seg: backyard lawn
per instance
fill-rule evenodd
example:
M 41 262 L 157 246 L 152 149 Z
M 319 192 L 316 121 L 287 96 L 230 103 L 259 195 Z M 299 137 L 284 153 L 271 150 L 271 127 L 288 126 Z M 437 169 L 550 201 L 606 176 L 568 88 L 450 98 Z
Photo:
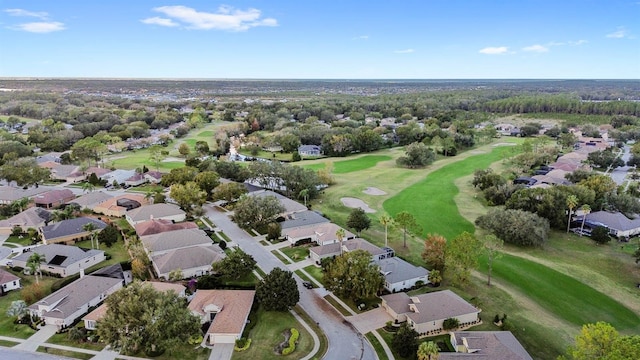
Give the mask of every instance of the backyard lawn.
M 285 247 L 280 249 L 282 252 L 295 262 L 298 262 L 304 260 L 308 257 L 309 253 L 309 247 L 302 246 L 298 246 L 296 247 Z
M 266 311 L 261 308 L 258 311 L 256 324 L 249 334 L 249 338 L 251 338 L 251 344 L 248 350 L 241 352 L 234 352 L 232 359 L 236 360 L 247 359 L 259 359 L 263 360 L 276 359 L 281 359 L 284 357 L 274 352 L 274 348 L 281 342 L 285 340 L 282 334 L 285 330 L 292 328 L 296 328 L 300 334 L 299 341 L 294 352 L 285 357 L 288 359 L 299 359 L 309 354 L 313 348 L 313 341 L 311 336 L 293 316 L 290 312 L 284 312 Z

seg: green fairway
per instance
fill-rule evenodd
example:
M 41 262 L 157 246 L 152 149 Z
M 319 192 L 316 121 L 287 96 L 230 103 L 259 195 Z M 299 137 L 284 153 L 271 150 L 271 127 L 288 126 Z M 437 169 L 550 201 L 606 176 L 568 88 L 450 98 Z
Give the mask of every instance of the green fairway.
M 509 283 L 539 305 L 554 314 L 558 317 L 578 326 L 587 323 L 594 323 L 598 321 L 608 322 L 621 331 L 640 331 L 640 317 L 635 313 L 610 297 L 569 276 L 540 264 L 518 257 L 506 254 L 493 264 L 493 273 L 496 278 Z M 480 261 L 480 269 L 486 272 L 486 259 Z
M 509 147 L 496 147 L 489 153 L 471 156 L 463 160 L 445 166 L 431 173 L 423 180 L 404 189 L 395 196 L 387 200 L 383 204 L 384 209 L 393 216 L 402 211 L 406 211 L 415 216 L 418 223 L 422 226 L 423 234 L 430 233 L 437 233 L 450 239 L 465 231 L 474 233 L 474 225 L 464 218 L 460 213 L 454 199 L 459 190 L 454 183 L 456 179 L 471 174 L 477 169 L 485 169 L 495 162 L 503 158 L 506 153 L 514 150 Z
M 390 156 L 382 155 L 367 155 L 357 159 L 341 161 L 334 164 L 334 173 L 339 174 L 348 173 L 362 170 L 374 167 L 378 162 L 390 160 L 391 158 Z
M 367 155 L 354 159 L 353 159 L 334 162 L 334 174 L 342 174 L 364 170 L 376 166 L 378 162 L 390 160 L 393 158 L 391 156 L 383 155 Z M 301 166 L 308 169 L 316 170 L 320 170 L 326 166 L 326 161 L 321 163 L 310 164 L 306 165 Z

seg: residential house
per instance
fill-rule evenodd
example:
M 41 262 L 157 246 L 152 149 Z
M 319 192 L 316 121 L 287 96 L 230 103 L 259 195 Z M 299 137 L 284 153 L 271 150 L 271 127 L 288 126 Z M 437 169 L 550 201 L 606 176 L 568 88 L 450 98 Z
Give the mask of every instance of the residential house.
M 454 332 L 449 332 L 450 340 L 455 352 L 443 352 L 439 353 L 439 360 L 464 359 L 511 360 L 532 360 L 532 358 L 510 331 L 458 331 Z
M 141 174 L 137 173 L 131 177 L 125 180 L 124 185 L 127 186 L 138 186 L 147 183 L 157 184 L 161 181 L 163 174 L 157 171 L 150 171 Z
M 282 230 L 288 230 L 310 226 L 316 225 L 322 223 L 327 223 L 330 221 L 316 212 L 309 210 L 304 211 L 298 212 L 287 215 L 284 220 L 280 224 Z
M 113 171 L 113 170 L 105 168 L 92 166 L 94 167 L 92 167 L 87 168 L 84 172 L 87 177 L 88 177 L 92 174 L 94 174 L 99 178 Z
M 244 330 L 254 300 L 255 290 L 197 290 L 194 297 L 188 307 L 194 314 L 200 317 L 203 325 L 210 322 L 204 341 L 211 345 L 224 343 L 233 344 L 240 338 Z
M 33 197 L 34 202 L 37 207 L 48 209 L 57 208 L 66 204 L 72 201 L 76 198 L 75 194 L 69 189 L 61 189 L 57 190 L 53 190 L 42 193 L 37 195 Z
M 302 145 L 298 147 L 298 153 L 302 156 L 310 156 L 317 157 L 321 155 L 321 146 L 315 145 Z
M 31 255 L 35 253 L 42 255 L 45 259 L 40 267 L 41 271 L 53 274 L 57 274 L 63 277 L 71 276 L 89 268 L 105 260 L 105 252 L 101 250 L 89 249 L 84 249 L 79 247 L 59 244 L 50 244 L 32 248 L 31 250 L 20 254 L 12 259 L 14 266 L 27 268 L 28 261 Z
M 159 184 L 161 181 L 164 174 L 158 171 L 149 171 L 143 174 L 147 181 L 148 182 L 152 184 Z
M 428 279 L 429 275 L 429 271 L 422 267 L 415 266 L 397 257 L 388 257 L 376 261 L 385 279 L 384 288 L 389 292 L 393 293 L 409 289 L 413 287 L 430 283 Z
M 183 222 L 186 218 L 186 213 L 177 206 L 172 204 L 160 203 L 140 207 L 136 209 L 127 212 L 125 217 L 129 223 L 133 226 L 141 222 L 156 219 L 162 219 L 177 222 Z
M 10 235 L 15 227 L 19 227 L 24 231 L 30 228 L 36 229 L 48 224 L 52 217 L 52 213 L 40 207 L 31 207 L 5 220 L 0 220 L 0 234 L 5 235 Z
M 107 182 L 107 186 L 111 186 L 114 182 L 120 185 L 124 185 L 126 180 L 130 178 L 136 174 L 135 170 L 116 169 L 99 177 Z
M 182 279 L 186 279 L 206 275 L 210 273 L 212 268 L 212 264 L 223 260 L 226 256 L 224 252 L 215 244 L 211 246 L 198 246 L 176 249 L 156 255 L 151 256 L 152 265 L 158 277 L 169 281 L 169 274 L 175 270 L 181 270 L 182 274 Z
M 39 164 L 47 162 L 50 162 L 61 163 L 61 157 L 64 152 L 50 152 L 40 155 L 36 156 L 36 162 Z
M 84 229 L 85 225 L 90 223 L 94 225 L 95 229 L 94 231 L 99 231 L 105 228 L 107 224 L 102 221 L 93 218 L 82 217 L 62 221 L 49 225 L 38 228 L 44 244 L 63 243 L 67 243 L 67 244 L 81 240 L 82 238 L 90 236 L 90 232 Z
M 195 246 L 200 247 L 205 247 L 213 245 L 213 241 L 211 239 L 203 230 L 197 229 L 182 229 L 172 231 L 139 237 L 139 238 L 148 254 L 152 256 L 163 254 L 173 250 L 191 247 Z
M 31 199 L 35 195 L 49 191 L 53 189 L 52 187 L 42 186 L 35 187 L 35 186 L 24 189 L 20 187 L 6 186 L 0 186 L 0 204 L 7 205 L 12 203 L 23 198 L 27 198 Z
M 47 162 L 39 163 L 38 165 L 43 168 L 46 168 L 50 170 L 52 179 L 65 181 L 73 183 L 81 181 L 85 179 L 86 175 L 81 171 L 79 166 L 73 165 L 63 165 L 56 162 L 49 161 Z
M 3 295 L 8 292 L 12 290 L 16 290 L 21 288 L 20 277 L 17 276 L 1 268 L 0 269 L 0 294 Z
M 87 330 L 96 330 L 98 321 L 100 321 L 106 314 L 108 306 L 104 303 L 83 317 L 82 319 Z M 170 291 L 175 292 L 178 296 L 182 297 L 186 297 L 185 290 L 187 289 L 182 285 L 175 283 L 158 282 L 154 282 L 148 281 L 143 284 L 148 284 L 156 290 L 160 292 L 165 292 Z
M 584 224 L 585 228 L 591 229 L 599 226 L 603 226 L 609 228 L 609 234 L 618 238 L 628 238 L 640 234 L 640 217 L 630 218 L 619 212 L 597 211 L 586 214 Z M 579 216 L 575 218 L 575 222 L 582 223 L 583 216 Z
M 506 123 L 503 123 L 495 125 L 495 129 L 502 135 L 509 136 L 513 136 L 512 134 L 517 131 L 519 135 L 519 130 L 514 124 Z
M 382 306 L 397 323 L 407 322 L 409 326 L 418 332 L 421 336 L 439 334 L 443 329 L 443 321 L 450 318 L 456 318 L 459 322 L 461 328 L 466 328 L 480 323 L 479 314 L 482 311 L 470 304 L 456 294 L 449 290 L 444 290 L 414 296 L 410 296 L 402 292 L 381 296 L 382 302 Z
M 559 169 L 555 169 L 550 171 L 544 175 L 536 175 L 531 178 L 536 179 L 536 184 L 560 185 L 568 185 L 571 183 L 564 177 L 570 172 L 563 170 Z
M 313 247 L 309 249 L 309 258 L 319 265 L 322 259 L 329 257 L 333 257 L 341 254 L 356 250 L 364 250 L 371 254 L 372 258 L 372 261 L 375 261 L 395 256 L 393 249 L 386 247 L 380 248 L 361 238 L 352 239 L 343 241 L 342 244 L 338 243 L 335 243 Z
M 176 230 L 187 229 L 197 229 L 198 225 L 193 222 L 185 222 L 175 223 L 170 220 L 162 219 L 153 219 L 137 223 L 134 227 L 137 235 L 141 237 L 144 236 L 168 232 Z
M 102 191 L 96 191 L 94 192 L 90 192 L 80 196 L 71 201 L 70 203 L 75 204 L 79 206 L 81 210 L 87 209 L 95 212 L 95 208 L 100 204 L 112 198 L 113 196 Z
M 95 206 L 94 205 L 93 211 L 100 214 L 115 217 L 121 217 L 128 213 L 128 211 L 142 206 L 148 204 L 148 202 L 143 195 L 137 194 L 126 194 L 109 198 Z
M 50 325 L 54 325 L 61 329 L 65 328 L 71 325 L 81 316 L 87 312 L 90 308 L 98 305 L 108 296 L 119 289 L 123 287 L 123 280 L 114 278 L 86 275 L 28 307 L 29 312 L 33 316 L 37 316 L 44 320 L 45 324 Z
M 300 241 L 309 240 L 319 245 L 325 245 L 338 242 L 340 242 L 336 234 L 339 229 L 344 230 L 344 237 L 342 240 L 348 240 L 356 238 L 356 235 L 348 231 L 333 223 L 321 223 L 315 225 L 296 228 L 283 230 L 282 234 L 293 246 Z
M 285 208 L 284 212 L 279 215 L 283 217 L 286 217 L 292 214 L 301 212 L 308 211 L 307 207 L 300 203 L 290 199 L 282 195 L 270 190 L 263 190 L 261 191 L 256 191 L 249 194 L 249 196 L 262 197 L 272 196 L 277 198 L 281 205 Z

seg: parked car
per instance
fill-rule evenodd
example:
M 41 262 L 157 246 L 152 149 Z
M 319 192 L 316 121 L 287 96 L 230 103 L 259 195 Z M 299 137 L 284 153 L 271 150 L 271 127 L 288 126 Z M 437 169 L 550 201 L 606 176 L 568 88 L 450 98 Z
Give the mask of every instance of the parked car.
M 304 281 L 303 284 L 304 287 L 308 289 L 312 289 L 314 287 L 313 284 L 312 284 L 309 282 L 308 281 Z

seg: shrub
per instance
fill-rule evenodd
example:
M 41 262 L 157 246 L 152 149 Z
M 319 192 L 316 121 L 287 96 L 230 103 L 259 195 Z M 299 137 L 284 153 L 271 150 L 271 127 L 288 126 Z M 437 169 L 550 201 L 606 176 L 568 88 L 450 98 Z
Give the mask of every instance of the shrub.
M 454 329 L 458 327 L 459 325 L 459 320 L 456 318 L 448 318 L 443 321 L 443 329 L 446 330 Z
M 235 351 L 239 352 L 247 350 L 250 347 L 251 343 L 251 339 L 242 338 L 237 340 L 234 348 Z
M 296 328 L 291 328 L 290 331 L 291 331 L 291 335 L 289 339 L 289 343 L 288 347 L 287 347 L 282 350 L 282 355 L 287 355 L 291 353 L 295 350 L 296 344 L 299 337 L 299 332 Z
M 222 240 L 220 240 L 219 244 L 218 244 L 220 248 L 220 249 L 225 250 L 227 248 L 227 244 L 226 241 Z

